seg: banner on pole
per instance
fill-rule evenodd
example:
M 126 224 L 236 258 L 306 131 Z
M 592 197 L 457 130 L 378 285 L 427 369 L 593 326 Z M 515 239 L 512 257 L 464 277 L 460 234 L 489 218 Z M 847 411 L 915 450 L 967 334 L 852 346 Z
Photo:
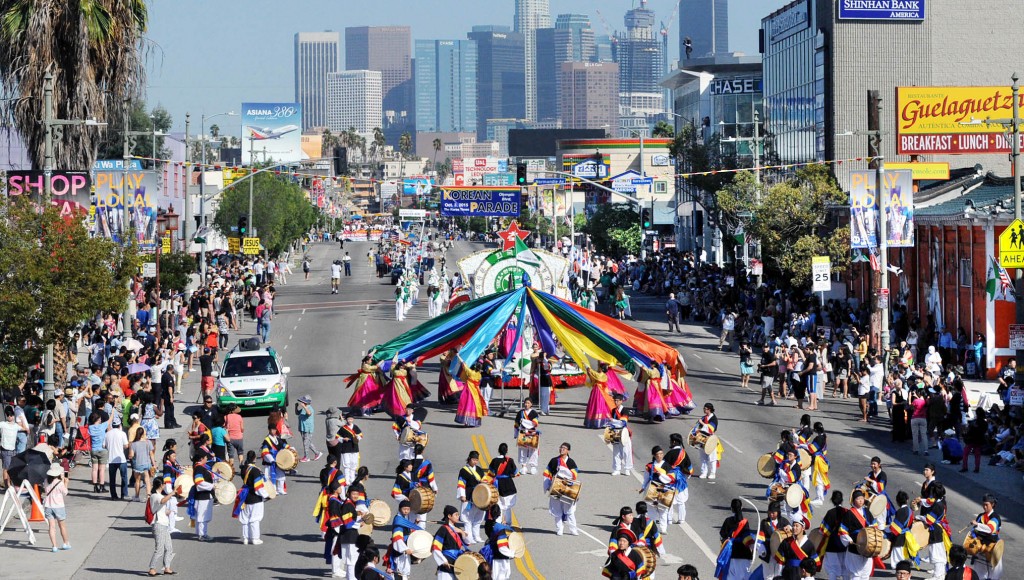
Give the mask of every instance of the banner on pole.
M 876 190 L 877 175 L 874 170 L 852 171 L 850 192 L 851 202 L 851 222 L 850 226 L 851 248 L 857 249 L 878 248 L 878 217 L 879 197 L 883 203 L 887 229 L 886 242 L 889 247 L 914 247 L 913 182 L 912 172 L 908 170 L 887 171 L 883 172 L 882 196 Z
M 439 210 L 442 216 L 455 217 L 518 217 L 520 212 L 521 192 L 520 187 L 442 187 Z

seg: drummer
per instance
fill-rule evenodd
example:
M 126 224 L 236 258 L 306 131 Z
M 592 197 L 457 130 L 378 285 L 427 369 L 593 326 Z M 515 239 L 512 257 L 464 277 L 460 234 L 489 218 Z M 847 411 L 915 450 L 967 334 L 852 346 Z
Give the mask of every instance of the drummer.
M 454 563 L 462 553 L 467 551 L 465 540 L 466 531 L 458 527 L 459 519 L 459 510 L 453 506 L 447 504 L 443 510 L 443 526 L 435 533 L 432 548 L 432 554 L 437 566 L 437 580 L 456 580 L 454 573 Z
M 872 572 L 872 558 L 860 554 L 857 544 L 857 536 L 865 527 L 879 527 L 871 513 L 865 505 L 866 494 L 858 489 L 852 493 L 851 507 L 845 514 L 839 529 L 839 539 L 847 549 L 847 553 L 845 557 L 846 577 L 850 580 L 867 580 Z
M 321 490 L 316 503 L 313 514 L 315 519 L 318 523 L 322 532 L 326 532 L 328 515 L 327 510 L 329 499 L 332 494 L 330 488 L 333 482 L 338 481 L 340 486 L 343 488 L 342 494 L 346 494 L 345 490 L 347 483 L 342 472 L 337 468 L 338 460 L 338 456 L 329 453 L 326 457 L 326 463 L 324 468 L 320 471 L 319 478 L 321 486 Z
M 979 578 L 983 580 L 994 577 L 981 575 L 972 568 L 967 565 L 968 554 L 965 548 L 960 545 L 951 545 L 949 552 L 949 569 L 943 577 L 948 580 L 971 580 Z
M 486 472 L 479 464 L 479 453 L 474 450 L 469 452 L 465 465 L 460 470 L 458 478 L 456 493 L 457 498 L 461 503 L 461 518 L 465 522 L 467 533 L 467 543 L 472 544 L 484 541 L 479 532 L 485 515 L 471 500 L 473 491 L 483 478 Z
M 339 430 L 337 434 L 340 441 L 340 463 L 346 480 L 351 481 L 355 479 L 357 471 L 359 467 L 359 443 L 363 437 L 361 429 L 355 423 L 355 415 L 351 410 L 344 415 L 345 423 Z
M 237 518 L 242 527 L 242 537 L 243 545 L 250 543 L 260 546 L 263 542 L 260 537 L 260 526 L 264 513 L 264 503 L 266 496 L 265 481 L 261 469 L 254 465 L 257 456 L 255 451 L 251 450 L 247 453 L 242 470 L 242 480 L 243 484 L 238 496 L 239 502 L 234 509 L 232 515 Z
M 673 525 L 685 522 L 686 516 L 686 502 L 688 498 L 688 480 L 693 474 L 692 465 L 688 456 L 683 448 L 683 436 L 678 433 L 672 433 L 670 437 L 670 449 L 665 455 L 663 468 L 672 480 L 671 484 L 677 492 L 665 521 L 667 525 L 670 519 Z M 665 528 L 661 531 L 665 533 Z
M 801 520 L 794 520 L 792 524 L 792 536 L 785 539 L 781 542 L 774 556 L 776 563 L 781 566 L 781 576 L 786 579 L 793 578 L 800 578 L 801 563 L 806 558 L 812 558 L 816 563 L 818 559 L 818 554 L 814 545 L 806 535 L 805 521 Z
M 829 475 L 829 464 L 827 446 L 827 436 L 822 422 L 815 422 L 813 426 L 813 436 L 807 441 L 805 446 L 807 451 L 811 456 L 811 468 L 807 471 L 811 474 L 808 479 L 809 483 L 814 485 L 816 493 L 816 498 L 811 505 L 823 505 L 825 494 L 831 487 Z M 805 484 L 805 488 L 809 490 L 809 485 Z
M 973 523 L 973 528 L 970 533 L 970 537 L 979 539 L 982 545 L 987 547 L 986 554 L 994 544 L 1000 541 L 1001 518 L 994 510 L 998 502 L 995 496 L 991 494 L 985 494 L 981 501 L 983 512 L 976 517 Z M 995 565 L 991 564 L 988 558 L 983 555 L 977 556 L 972 557 L 971 563 L 980 573 L 980 577 L 984 580 L 1000 580 L 1002 573 L 1002 563 L 1001 559 Z
M 414 433 L 421 433 L 422 424 L 414 418 L 415 405 L 410 404 L 405 406 L 405 413 L 404 417 L 396 417 L 392 425 L 392 429 L 398 445 L 398 454 L 399 460 L 404 459 L 413 459 L 415 454 L 414 449 L 414 444 L 406 444 L 401 440 L 402 432 L 405 427 L 409 427 Z
M 618 533 L 622 530 L 630 530 L 636 533 L 632 530 L 632 526 L 634 519 L 634 513 L 632 508 L 628 506 L 624 506 L 620 508 L 619 516 L 612 521 L 613 528 L 609 540 L 607 553 L 611 556 L 618 548 Z M 637 540 L 633 545 L 644 545 L 637 535 Z
M 722 446 L 720 442 L 716 449 L 709 455 L 703 447 L 698 447 L 701 459 L 701 468 L 699 478 L 706 479 L 715 480 L 719 461 L 721 456 Z M 718 419 L 714 412 L 714 405 L 708 401 L 703 408 L 704 414 L 699 420 L 691 432 L 692 436 L 700 433 L 708 437 L 717 433 L 718 425 Z
M 423 457 L 424 446 L 421 444 L 414 445 L 414 457 L 412 461 L 414 478 L 420 487 L 428 487 L 437 494 L 438 488 L 435 478 L 433 467 L 431 462 Z
M 501 516 L 500 509 L 496 504 L 490 507 L 490 515 L 485 526 L 485 531 L 488 537 L 487 544 L 492 557 L 492 580 L 510 580 L 512 576 L 511 560 L 515 558 L 515 554 L 509 543 L 510 537 L 513 529 L 500 521 Z
M 533 402 L 528 396 L 523 402 L 523 409 L 519 411 L 514 422 L 516 433 L 517 442 L 521 434 L 537 434 L 539 443 L 539 414 L 533 408 Z M 539 456 L 538 446 L 533 447 L 529 447 L 518 445 L 518 455 L 519 463 L 522 467 L 522 474 L 537 474 L 537 467 Z
M 735 497 L 731 502 L 730 507 L 732 514 L 724 520 L 720 529 L 720 540 L 725 551 L 727 541 L 730 545 L 730 551 L 726 568 L 727 572 L 723 571 L 718 577 L 724 580 L 745 580 L 752 562 L 755 537 L 749 526 L 748 521 L 743 515 L 742 501 Z M 725 554 L 721 553 L 719 558 L 723 559 Z
M 944 543 L 949 533 L 948 523 L 946 517 L 945 486 L 940 483 L 933 483 L 931 490 L 931 506 L 921 509 L 921 514 L 916 516 L 916 520 L 924 523 L 928 528 L 929 536 L 927 546 L 921 546 L 921 559 L 930 562 L 933 567 L 931 579 L 936 580 L 943 580 L 946 571 L 947 555 Z
M 931 463 L 926 463 L 923 468 L 922 474 L 924 479 L 921 485 L 920 496 L 920 504 L 919 508 L 923 511 L 925 508 L 930 507 L 933 501 L 932 496 L 932 489 L 937 480 L 935 476 L 935 465 Z
M 488 473 L 498 489 L 499 498 L 497 504 L 501 510 L 500 517 L 502 522 L 508 524 L 511 520 L 510 511 L 517 502 L 517 488 L 514 482 L 513 478 L 518 476 L 518 470 L 514 461 L 507 455 L 508 449 L 507 443 L 502 442 L 498 448 L 498 455 L 491 460 L 488 469 Z M 478 523 L 476 537 L 480 539 Z
M 652 450 L 652 461 L 646 465 L 644 481 L 640 490 L 643 494 L 650 485 L 663 486 L 670 486 L 674 485 L 674 477 L 666 469 L 664 460 L 665 454 L 660 446 L 654 446 Z M 657 501 L 651 502 L 655 509 L 657 526 L 663 535 L 667 532 L 669 515 L 670 508 Z
M 325 559 L 331 564 L 332 576 L 342 577 L 343 573 L 343 565 L 348 578 L 355 578 L 355 565 L 358 557 L 357 542 L 359 535 L 359 524 L 364 516 L 359 514 L 356 509 L 357 491 L 349 488 L 347 497 L 342 502 L 342 487 L 336 482 L 331 484 L 333 493 L 328 506 L 328 529 L 325 535 Z
M 559 448 L 559 455 L 550 460 L 543 474 L 544 482 L 543 487 L 545 492 L 550 492 L 553 478 L 557 477 L 578 485 L 578 469 L 574 460 L 569 455 L 572 446 L 567 442 L 563 442 Z M 558 497 L 550 496 L 549 501 L 549 512 L 555 521 L 556 535 L 563 536 L 563 527 L 568 524 L 570 535 L 579 535 L 575 516 L 576 502 L 569 503 Z
M 839 531 L 846 513 L 846 508 L 843 507 L 843 492 L 836 490 L 832 492 L 830 500 L 833 506 L 825 515 L 819 529 L 826 542 L 824 558 L 822 567 L 830 580 L 836 580 L 846 575 L 845 560 L 847 549 L 840 539 Z
M 399 503 L 398 513 L 393 517 L 391 538 L 388 550 L 390 569 L 395 575 L 395 580 L 408 580 L 411 573 L 411 558 L 412 550 L 406 542 L 413 531 L 422 529 L 409 519 L 411 512 L 411 504 L 408 500 L 404 500 Z
M 408 459 L 402 459 L 396 469 L 396 475 L 391 494 L 394 499 L 400 502 L 409 500 L 412 490 L 418 486 L 413 471 L 413 461 Z M 425 513 L 417 516 L 417 523 L 422 523 L 426 521 Z
M 769 554 L 769 548 L 766 543 L 777 530 L 792 531 L 791 522 L 783 517 L 780 512 L 781 505 L 779 501 L 771 501 L 768 507 L 766 516 L 760 523 L 756 544 L 758 548 L 759 557 L 765 562 L 764 566 L 765 572 L 763 576 L 767 578 L 774 578 L 780 574 L 782 566 L 774 561 L 773 554 Z
M 909 504 L 909 495 L 901 489 L 896 495 L 896 502 L 898 507 L 894 516 L 890 521 L 886 535 L 890 541 L 891 549 L 889 563 L 893 568 L 898 563 L 906 558 L 905 548 L 906 542 L 906 536 L 910 533 L 912 525 L 915 519 L 913 511 Z
M 610 555 L 603 568 L 602 575 L 610 580 L 632 580 L 639 578 L 646 577 L 647 573 L 646 566 L 643 556 L 631 548 L 638 541 L 634 533 L 627 529 L 617 531 L 617 549 Z
M 270 481 L 276 488 L 276 492 L 280 495 L 287 495 L 285 479 L 286 481 L 286 476 L 284 470 L 278 468 L 276 461 L 277 456 L 280 451 L 289 447 L 286 440 L 278 434 L 277 426 L 268 426 L 268 434 L 263 441 L 261 445 L 261 454 L 266 480 Z
M 633 463 L 631 439 L 631 431 L 628 425 L 629 415 L 623 404 L 626 395 L 614 391 L 611 395 L 615 403 L 615 408 L 611 410 L 610 425 L 612 429 L 620 431 L 620 441 L 612 443 L 612 476 L 624 475 L 631 476 L 633 471 Z
M 641 501 L 634 506 L 636 511 L 631 528 L 634 533 L 638 536 L 638 541 L 642 543 L 653 552 L 655 552 L 661 556 L 665 556 L 666 552 L 663 543 L 662 535 L 655 522 L 648 519 L 648 507 L 645 502 Z
M 208 541 L 212 539 L 208 534 L 208 526 L 213 516 L 213 502 L 214 474 L 206 467 L 211 456 L 199 450 L 194 458 L 193 473 L 193 494 L 190 498 L 190 515 L 195 521 L 196 537 L 198 541 Z
M 892 516 L 895 511 L 893 504 L 886 491 L 887 481 L 887 475 L 882 469 L 882 464 L 881 459 L 877 456 L 870 458 L 870 466 L 871 470 L 864 478 L 867 488 L 874 494 L 886 497 L 887 505 L 887 518 Z

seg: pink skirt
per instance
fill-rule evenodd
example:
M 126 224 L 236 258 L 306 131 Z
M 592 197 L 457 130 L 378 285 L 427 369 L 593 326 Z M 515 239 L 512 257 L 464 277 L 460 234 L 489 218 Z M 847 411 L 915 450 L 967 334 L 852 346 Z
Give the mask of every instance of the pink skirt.
M 618 373 L 613 370 L 609 369 L 606 373 L 608 389 L 609 393 L 618 393 L 626 395 L 626 389 L 622 382 Z
M 439 400 L 442 404 L 453 402 L 458 398 L 460 393 L 465 389 L 465 382 L 453 377 L 448 371 L 446 367 L 446 363 L 442 361 L 442 366 L 439 377 Z
M 381 405 L 384 397 L 384 391 L 372 375 L 368 375 L 362 382 L 362 385 L 357 388 L 348 401 L 348 405 L 350 409 L 355 410 L 362 414 L 369 414 Z
M 664 398 L 671 414 L 676 415 L 681 413 L 688 414 L 695 408 L 692 395 L 684 379 L 678 382 L 669 378 L 669 384 L 671 387 L 670 393 Z
M 634 406 L 638 413 L 646 416 L 652 420 L 664 420 L 667 407 L 665 401 L 663 400 L 660 388 L 656 386 L 649 385 L 642 391 L 638 389 L 634 396 Z
M 419 402 L 425 400 L 430 396 L 430 392 L 421 382 L 417 380 L 412 386 L 412 396 L 415 402 Z
M 591 429 L 603 429 L 609 424 L 611 417 L 611 411 L 605 398 L 601 391 L 598 387 L 591 387 L 591 391 L 586 410 L 585 415 L 584 427 Z M 607 374 L 611 376 L 611 371 Z
M 388 414 L 397 417 L 401 417 L 405 415 L 405 410 L 406 406 L 412 403 L 412 396 L 407 377 L 403 377 L 393 378 L 388 384 L 385 390 L 383 399 L 384 409 Z
M 487 406 L 481 395 L 479 386 L 471 383 L 467 383 L 461 393 L 456 415 L 455 422 L 469 427 L 476 427 L 480 426 L 482 422 L 482 418 L 488 414 Z

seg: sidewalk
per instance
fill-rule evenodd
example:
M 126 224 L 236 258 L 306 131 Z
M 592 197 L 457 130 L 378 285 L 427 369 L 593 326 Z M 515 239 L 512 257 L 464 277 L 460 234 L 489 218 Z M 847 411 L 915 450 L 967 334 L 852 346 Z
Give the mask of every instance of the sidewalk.
M 72 550 L 51 553 L 46 522 L 33 522 L 31 526 L 36 536 L 36 545 L 30 545 L 26 533 L 14 517 L 0 538 L 0 559 L 3 563 L 3 576 L 10 578 L 35 578 L 44 575 L 49 578 L 71 578 L 81 567 L 108 531 L 122 519 L 142 521 L 146 504 L 110 499 L 108 493 L 92 493 L 91 469 L 85 457 L 69 474 L 69 494 L 66 499 L 68 518 L 66 522 Z M 180 449 L 187 449 L 186 429 L 189 422 L 187 413 L 195 406 L 199 394 L 200 374 L 197 362 L 194 371 L 182 380 L 182 393 L 176 396 L 175 412 L 178 423 L 186 427 L 176 429 L 161 429 L 157 453 L 158 457 L 162 456 L 161 447 L 167 438 L 177 439 Z M 232 342 L 255 334 L 255 324 L 242 314 L 241 330 L 232 332 Z M 85 363 L 84 354 L 79 353 L 80 362 Z M 129 495 L 134 495 L 134 491 L 130 486 Z

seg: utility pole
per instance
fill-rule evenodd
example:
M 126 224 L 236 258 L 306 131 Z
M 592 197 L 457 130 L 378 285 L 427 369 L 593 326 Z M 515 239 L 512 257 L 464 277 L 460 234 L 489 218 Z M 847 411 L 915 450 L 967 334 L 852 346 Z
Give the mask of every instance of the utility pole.
M 189 252 L 191 241 L 190 229 L 194 222 L 194 218 L 192 214 L 192 209 L 190 188 L 191 182 L 190 150 L 189 143 L 190 121 L 190 113 L 186 113 L 185 118 L 185 132 L 184 136 L 185 150 L 184 158 L 185 184 L 182 234 L 183 250 L 186 254 Z
M 121 244 L 127 247 L 129 243 L 131 231 L 131 213 L 129 209 L 129 198 L 130 198 L 128 178 L 129 174 L 131 133 L 129 123 L 129 104 L 126 98 L 123 120 L 124 125 L 123 146 L 123 175 L 121 191 L 122 209 Z M 128 289 L 129 293 L 123 317 L 123 324 L 122 335 L 125 341 L 132 337 L 132 324 L 135 314 L 135 304 L 132 294 L 132 278 L 129 276 Z
M 249 188 L 248 225 L 250 229 L 252 237 L 257 237 L 255 226 L 253 219 L 253 206 L 254 190 L 256 155 L 253 145 L 253 140 L 250 136 L 250 151 L 251 163 L 250 172 L 252 176 L 250 179 Z

